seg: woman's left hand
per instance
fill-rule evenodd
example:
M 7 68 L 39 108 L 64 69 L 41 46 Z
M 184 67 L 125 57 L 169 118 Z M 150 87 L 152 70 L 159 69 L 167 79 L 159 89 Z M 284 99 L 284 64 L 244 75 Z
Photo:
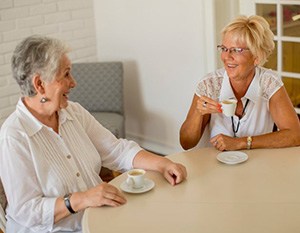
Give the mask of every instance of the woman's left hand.
M 241 138 L 236 138 L 221 134 L 219 134 L 214 137 L 210 139 L 210 143 L 217 149 L 221 151 L 226 151 L 243 149 L 242 147 L 242 143 L 241 143 L 243 139 Z
M 142 150 L 138 152 L 138 153 L 135 157 L 133 162 L 134 168 L 142 168 L 142 169 L 155 171 L 161 173 L 165 178 L 171 185 L 175 185 L 180 183 L 187 177 L 187 173 L 186 168 L 182 164 L 176 163 L 172 161 L 166 157 L 159 155 L 153 153 L 145 150 Z

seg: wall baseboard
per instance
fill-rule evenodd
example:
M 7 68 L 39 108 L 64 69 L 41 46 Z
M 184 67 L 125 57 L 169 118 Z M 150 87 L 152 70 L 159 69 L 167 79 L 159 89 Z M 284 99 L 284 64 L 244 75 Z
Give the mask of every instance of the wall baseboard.
M 179 146 L 177 147 L 158 142 L 152 139 L 146 138 L 144 136 L 135 134 L 134 133 L 126 132 L 126 139 L 134 141 L 140 145 L 141 147 L 145 149 L 161 155 L 168 155 L 180 152 L 182 150 Z

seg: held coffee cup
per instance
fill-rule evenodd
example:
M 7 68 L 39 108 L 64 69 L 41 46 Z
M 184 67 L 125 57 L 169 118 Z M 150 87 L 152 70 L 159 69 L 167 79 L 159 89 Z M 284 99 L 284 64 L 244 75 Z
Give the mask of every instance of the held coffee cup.
M 144 187 L 145 177 L 145 175 L 146 171 L 142 169 L 133 169 L 127 172 L 127 178 L 126 182 L 128 186 L 132 186 L 130 187 L 137 189 Z
M 233 99 L 228 99 L 230 100 L 224 100 L 221 102 L 222 108 L 222 110 L 223 114 L 229 117 L 230 116 L 234 116 L 235 114 L 236 107 L 237 103 L 237 100 Z

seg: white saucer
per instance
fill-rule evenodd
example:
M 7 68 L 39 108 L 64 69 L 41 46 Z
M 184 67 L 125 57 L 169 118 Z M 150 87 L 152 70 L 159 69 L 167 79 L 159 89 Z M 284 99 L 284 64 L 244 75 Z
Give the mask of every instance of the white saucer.
M 149 179 L 145 178 L 145 185 L 141 188 L 137 189 L 133 188 L 126 183 L 126 179 L 120 186 L 121 190 L 128 193 L 143 193 L 151 190 L 155 185 L 154 181 L 153 181 Z
M 241 163 L 246 161 L 247 159 L 248 161 L 248 155 L 246 153 L 238 151 L 225 151 L 227 152 L 222 152 L 217 155 L 217 159 L 221 162 L 228 164 L 232 164 L 230 165 Z

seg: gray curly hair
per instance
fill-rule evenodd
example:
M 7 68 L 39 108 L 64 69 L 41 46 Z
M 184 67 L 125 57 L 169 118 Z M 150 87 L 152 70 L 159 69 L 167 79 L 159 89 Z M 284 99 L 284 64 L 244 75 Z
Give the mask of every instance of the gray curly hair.
M 59 67 L 62 56 L 70 51 L 70 48 L 64 43 L 60 40 L 44 36 L 34 35 L 26 38 L 17 45 L 13 53 L 11 61 L 12 72 L 14 78 L 17 82 L 21 90 L 21 94 L 24 96 L 33 96 L 37 94 L 32 82 L 32 78 L 37 74 L 41 76 L 41 80 L 46 82 L 50 82 L 54 79 Z

